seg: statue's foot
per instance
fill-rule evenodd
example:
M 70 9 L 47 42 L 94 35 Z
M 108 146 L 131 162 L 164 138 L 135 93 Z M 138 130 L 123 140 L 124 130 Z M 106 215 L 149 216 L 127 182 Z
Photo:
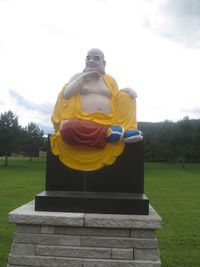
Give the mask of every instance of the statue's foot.
M 124 133 L 124 129 L 120 126 L 110 126 L 108 129 L 107 140 L 107 142 L 116 142 L 120 141 L 123 137 Z
M 124 137 L 124 141 L 127 143 L 130 143 L 139 142 L 143 140 L 143 133 L 139 130 L 127 130 L 124 134 L 123 139 Z

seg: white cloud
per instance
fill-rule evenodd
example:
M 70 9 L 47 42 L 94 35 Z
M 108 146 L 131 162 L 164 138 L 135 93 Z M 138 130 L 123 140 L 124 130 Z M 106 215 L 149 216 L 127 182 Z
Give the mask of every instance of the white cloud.
M 173 40 L 178 42 L 188 47 L 200 48 L 200 0 L 164 0 L 157 5 L 157 8 L 152 10 L 147 14 L 145 22 L 146 26 L 152 29 L 156 33 Z
M 9 106 L 8 105 L 6 110 L 11 109 L 14 113 L 18 115 L 19 120 L 19 124 L 23 126 L 27 125 L 29 122 L 33 122 L 37 123 L 40 127 L 42 129 L 47 133 L 49 133 L 45 131 L 53 132 L 53 128 L 51 124 L 51 116 L 53 109 L 53 104 L 48 102 L 41 103 L 41 104 L 33 102 L 29 100 L 28 100 L 22 96 L 16 91 L 12 89 L 9 89 L 8 92 L 10 105 Z M 9 107 L 12 106 L 12 108 Z
M 194 118 L 199 118 L 200 116 L 200 105 L 196 106 L 195 106 L 184 108 L 182 108 L 182 110 L 183 112 L 188 114 L 189 118 L 191 116 Z
M 47 103 L 38 104 L 30 101 L 26 99 L 14 90 L 12 89 L 10 89 L 9 92 L 9 94 L 14 101 L 15 101 L 17 105 L 22 107 L 28 110 L 35 111 L 33 110 L 37 110 L 41 113 L 45 115 L 48 115 L 52 113 L 53 109 L 53 105 L 50 103 L 45 102 Z

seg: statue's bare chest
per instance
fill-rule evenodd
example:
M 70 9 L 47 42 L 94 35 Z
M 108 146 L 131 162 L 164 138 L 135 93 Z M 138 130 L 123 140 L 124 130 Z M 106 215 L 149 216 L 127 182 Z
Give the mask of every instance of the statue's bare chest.
M 103 95 L 109 97 L 110 97 L 110 91 L 106 85 L 103 79 L 104 78 L 100 78 L 98 79 L 89 81 L 84 84 L 84 87 L 82 91 L 82 94 L 98 94 Z

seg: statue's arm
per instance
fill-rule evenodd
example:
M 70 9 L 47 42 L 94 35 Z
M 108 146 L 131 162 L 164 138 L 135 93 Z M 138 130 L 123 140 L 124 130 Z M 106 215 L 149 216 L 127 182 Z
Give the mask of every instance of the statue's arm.
M 132 98 L 134 99 L 137 98 L 137 94 L 134 89 L 127 87 L 128 88 L 120 89 L 123 91 L 128 93 L 131 97 Z
M 69 82 L 66 86 L 64 90 L 64 94 L 63 94 L 65 99 L 69 99 L 73 96 L 79 93 L 81 89 L 81 80 L 80 78 L 81 74 L 79 73 L 77 74 L 75 74 L 69 81 Z
M 79 94 L 77 93 L 81 93 L 82 89 L 84 89 L 85 83 L 89 82 L 91 80 L 97 79 L 101 76 L 100 75 L 97 71 L 90 71 L 92 72 L 87 72 L 79 73 L 73 76 L 69 81 L 69 82 L 64 91 L 64 97 L 65 99 L 69 99 L 73 96 Z

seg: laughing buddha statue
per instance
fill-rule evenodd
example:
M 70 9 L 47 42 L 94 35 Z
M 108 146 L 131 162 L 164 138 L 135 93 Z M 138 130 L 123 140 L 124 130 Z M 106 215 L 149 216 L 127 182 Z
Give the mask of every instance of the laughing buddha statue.
M 116 159 L 123 151 L 125 143 L 129 143 L 138 142 L 143 140 L 143 135 L 141 131 L 137 129 L 136 112 L 136 100 L 137 94 L 133 89 L 127 88 L 119 90 L 115 79 L 105 73 L 106 62 L 102 51 L 96 48 L 88 51 L 85 62 L 85 69 L 80 73 L 75 74 L 63 88 L 58 97 L 52 116 L 52 122 L 56 133 L 50 138 L 52 154 L 59 156 L 60 161 L 65 165 L 72 169 L 84 171 L 90 171 L 99 169 L 106 165 L 110 165 L 114 163 Z

